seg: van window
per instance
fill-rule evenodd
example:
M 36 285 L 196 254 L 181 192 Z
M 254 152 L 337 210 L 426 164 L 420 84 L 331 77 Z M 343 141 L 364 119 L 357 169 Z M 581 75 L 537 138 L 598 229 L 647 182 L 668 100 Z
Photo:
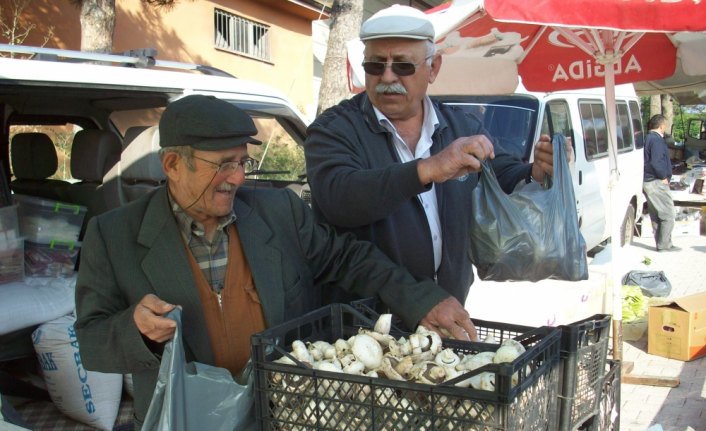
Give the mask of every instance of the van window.
M 634 137 L 631 128 L 631 122 L 627 104 L 623 102 L 616 102 L 616 109 L 617 113 L 616 117 L 617 127 L 617 148 L 619 153 L 624 152 L 631 151 L 633 147 L 633 141 Z
M 607 129 L 606 125 L 605 112 L 602 102 L 598 101 L 579 101 L 579 110 L 581 119 L 584 138 L 585 152 L 586 159 L 590 161 L 599 158 L 606 157 L 608 153 Z
M 644 147 L 644 134 L 638 102 L 634 101 L 629 101 L 629 107 L 632 127 L 632 131 L 634 138 L 634 144 L 636 149 L 640 149 Z
M 121 136 L 124 136 L 127 129 L 131 127 L 140 126 L 150 126 L 157 125 L 164 109 L 164 107 L 159 107 L 157 108 L 151 108 L 131 110 L 113 111 L 110 116 L 110 121 Z
M 275 117 L 252 116 L 258 131 L 256 138 L 261 141 L 262 145 L 248 145 L 249 155 L 260 162 L 258 170 L 265 172 L 255 177 L 247 177 L 252 179 L 271 180 L 301 181 L 306 172 L 303 148 Z
M 545 135 L 552 136 L 557 133 L 560 133 L 571 142 L 575 152 L 575 142 L 573 138 L 573 126 L 572 126 L 568 103 L 564 100 L 553 100 L 548 103 L 544 114 L 540 133 Z
M 499 95 L 497 96 L 464 96 L 434 97 L 450 105 L 459 107 L 466 112 L 472 114 L 479 118 L 490 135 L 504 151 L 524 161 L 528 161 L 531 153 L 539 107 L 539 102 L 536 98 L 520 95 Z
M 67 180 L 72 180 L 70 165 L 71 148 L 73 141 L 73 135 L 83 128 L 76 124 L 71 123 L 59 124 L 61 122 L 57 121 L 50 125 L 30 124 L 15 124 L 10 126 L 9 130 L 10 142 L 15 135 L 19 133 L 44 133 L 50 138 L 55 147 L 58 161 L 57 171 L 48 179 Z

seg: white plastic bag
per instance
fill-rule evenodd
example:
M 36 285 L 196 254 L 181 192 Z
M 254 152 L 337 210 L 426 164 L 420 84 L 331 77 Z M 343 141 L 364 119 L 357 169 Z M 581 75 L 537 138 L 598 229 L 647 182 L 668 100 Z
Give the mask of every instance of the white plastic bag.
M 256 430 L 253 384 L 253 379 L 249 372 L 242 373 L 247 376 L 247 383 L 242 385 L 234 381 L 229 371 L 225 369 L 196 362 L 186 363 L 184 349 L 181 337 L 181 308 L 176 308 L 166 315 L 177 322 L 176 331 L 173 338 L 165 345 L 157 381 L 153 397 L 142 427 L 143 431 L 183 431 L 204 430 L 213 431 Z M 249 362 L 245 369 L 250 371 Z

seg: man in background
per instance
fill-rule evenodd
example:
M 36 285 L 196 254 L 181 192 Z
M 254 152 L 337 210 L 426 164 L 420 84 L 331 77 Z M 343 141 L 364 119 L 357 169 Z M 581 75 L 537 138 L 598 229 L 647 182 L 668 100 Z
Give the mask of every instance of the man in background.
M 644 162 L 643 189 L 648 205 L 648 211 L 654 232 L 657 251 L 662 252 L 678 251 L 681 249 L 672 244 L 672 233 L 675 222 L 675 210 L 669 187 L 672 170 L 669 152 L 664 136 L 667 126 L 667 120 L 663 115 L 657 114 L 650 119 L 648 125 L 649 132 L 646 137 L 644 148 Z

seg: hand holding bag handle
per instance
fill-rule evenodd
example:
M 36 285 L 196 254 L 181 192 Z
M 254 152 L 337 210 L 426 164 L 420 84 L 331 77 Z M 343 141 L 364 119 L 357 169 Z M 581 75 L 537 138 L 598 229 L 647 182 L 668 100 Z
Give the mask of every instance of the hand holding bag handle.
M 166 343 L 152 400 L 144 421 L 142 430 L 177 431 L 206 430 L 213 431 L 256 430 L 253 385 L 249 362 L 243 375 L 247 377 L 247 384 L 243 385 L 236 383 L 228 370 L 196 362 L 186 363 L 182 338 L 181 309 L 177 307 L 165 316 L 178 322 L 173 339 Z
M 566 158 L 565 137 L 557 133 L 553 138 L 553 185 L 547 189 L 531 184 L 508 195 L 501 190 L 490 164 L 487 160 L 483 162 L 479 183 L 472 193 L 471 245 L 470 249 L 471 259 L 481 279 L 499 281 L 536 281 L 549 278 L 569 281 L 586 280 L 588 276 L 585 242 L 579 230 L 576 203 L 570 171 Z

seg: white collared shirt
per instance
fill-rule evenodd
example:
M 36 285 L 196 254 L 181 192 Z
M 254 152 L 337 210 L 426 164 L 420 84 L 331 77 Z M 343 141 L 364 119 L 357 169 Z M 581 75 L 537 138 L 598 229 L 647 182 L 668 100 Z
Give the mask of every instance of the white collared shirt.
M 424 116 L 420 138 L 416 146 L 416 150 L 414 155 L 399 134 L 394 126 L 381 111 L 374 107 L 375 114 L 379 122 L 384 128 L 392 133 L 395 146 L 398 156 L 402 162 L 408 162 L 417 159 L 422 159 L 430 157 L 430 151 L 432 144 L 432 136 L 439 124 L 439 122 L 429 97 L 423 98 Z M 432 241 L 435 267 L 435 271 L 438 271 L 441 259 L 442 241 L 441 227 L 437 199 L 435 191 L 435 185 L 432 184 L 431 189 L 418 195 L 418 197 L 424 209 L 430 230 Z

